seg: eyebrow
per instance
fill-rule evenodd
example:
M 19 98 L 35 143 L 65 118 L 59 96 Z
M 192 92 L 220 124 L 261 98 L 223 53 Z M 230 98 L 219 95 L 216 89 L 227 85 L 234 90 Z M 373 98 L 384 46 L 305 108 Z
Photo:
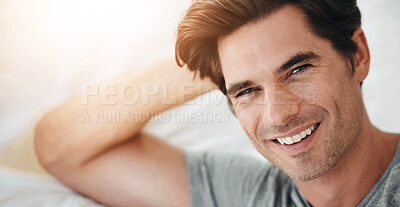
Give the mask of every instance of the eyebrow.
M 280 67 L 272 73 L 276 74 L 275 75 L 285 71 L 290 68 L 299 63 L 309 60 L 316 59 L 320 59 L 320 56 L 312 52 L 300 52 L 293 56 L 288 60 Z
M 277 69 L 273 72 L 276 75 L 283 72 L 297 64 L 308 60 L 316 59 L 320 59 L 320 56 L 312 52 L 301 52 L 294 55 Z M 254 82 L 250 80 L 244 80 L 246 81 L 241 81 L 230 85 L 228 90 L 227 91 L 227 96 L 230 97 L 232 96 L 242 89 L 254 84 Z
M 245 80 L 247 81 L 243 81 L 232 84 L 227 91 L 228 98 L 229 97 L 230 97 L 237 93 L 238 91 L 242 90 L 242 89 L 254 84 L 254 82 L 250 80 Z

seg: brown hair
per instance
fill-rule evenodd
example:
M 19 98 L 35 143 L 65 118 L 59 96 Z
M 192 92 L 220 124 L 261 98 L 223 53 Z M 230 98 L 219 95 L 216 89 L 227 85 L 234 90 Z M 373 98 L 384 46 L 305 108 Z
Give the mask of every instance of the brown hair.
M 218 50 L 218 40 L 223 37 L 228 35 L 247 23 L 256 22 L 281 8 L 285 5 L 290 4 L 298 6 L 306 14 L 311 30 L 318 36 L 329 40 L 334 48 L 341 54 L 348 58 L 353 69 L 354 67 L 353 54 L 357 49 L 356 44 L 351 40 L 353 32 L 361 26 L 361 15 L 357 5 L 356 0 L 195 0 L 187 11 L 186 15 L 179 25 L 175 50 L 175 57 L 179 66 L 186 64 L 190 70 L 200 72 L 200 77 L 210 77 L 213 82 L 217 84 L 222 92 L 226 95 L 225 81 L 222 73 Z

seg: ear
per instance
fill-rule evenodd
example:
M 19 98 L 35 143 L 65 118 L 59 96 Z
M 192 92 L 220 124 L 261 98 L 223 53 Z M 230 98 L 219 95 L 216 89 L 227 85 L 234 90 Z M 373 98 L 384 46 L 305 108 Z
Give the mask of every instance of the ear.
M 361 28 L 359 28 L 355 30 L 353 34 L 352 39 L 357 46 L 357 49 L 354 55 L 354 77 L 357 82 L 360 83 L 365 80 L 368 74 L 370 65 L 370 54 L 368 45 L 364 32 Z

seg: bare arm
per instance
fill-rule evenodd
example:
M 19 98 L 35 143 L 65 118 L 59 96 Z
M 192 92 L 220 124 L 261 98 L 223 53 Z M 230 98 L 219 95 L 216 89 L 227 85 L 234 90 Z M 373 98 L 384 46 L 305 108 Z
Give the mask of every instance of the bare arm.
M 114 206 L 190 206 L 187 175 L 183 151 L 147 134 L 141 132 L 142 127 L 153 115 L 178 105 L 215 88 L 213 84 L 208 80 L 193 79 L 193 73 L 186 69 L 179 68 L 173 60 L 169 59 L 150 66 L 131 71 L 113 80 L 99 85 L 97 96 L 89 92 L 73 98 L 44 116 L 37 126 L 35 136 L 35 147 L 39 160 L 45 168 L 62 182 L 79 192 L 107 205 Z M 118 116 L 118 118 L 100 120 L 98 116 Z M 130 115 L 140 115 L 126 119 Z

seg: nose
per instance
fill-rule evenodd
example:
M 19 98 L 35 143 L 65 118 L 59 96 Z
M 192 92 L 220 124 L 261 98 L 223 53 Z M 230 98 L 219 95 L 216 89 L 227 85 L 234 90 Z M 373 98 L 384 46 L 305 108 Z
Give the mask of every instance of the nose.
M 284 125 L 289 120 L 291 116 L 295 115 L 300 111 L 301 98 L 293 93 L 286 87 L 273 86 L 266 90 L 267 96 L 267 100 L 265 101 L 264 120 L 268 122 L 269 124 L 274 125 Z

